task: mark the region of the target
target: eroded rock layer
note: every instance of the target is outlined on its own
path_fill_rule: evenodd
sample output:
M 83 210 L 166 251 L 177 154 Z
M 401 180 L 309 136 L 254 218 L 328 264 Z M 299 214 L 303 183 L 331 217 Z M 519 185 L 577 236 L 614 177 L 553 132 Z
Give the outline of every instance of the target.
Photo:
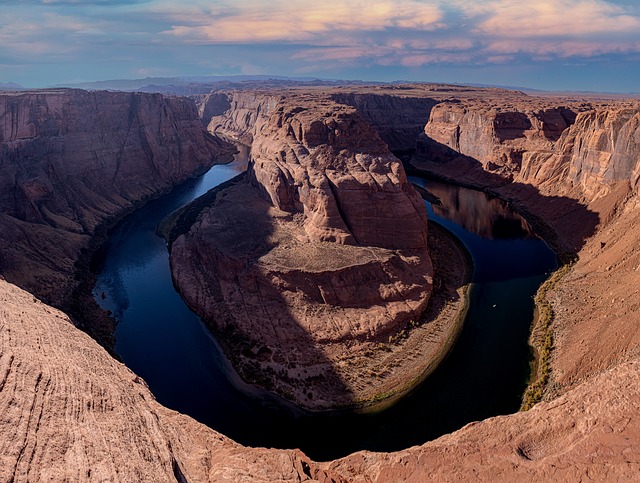
M 411 322 L 419 319 L 426 307 L 431 289 L 432 267 L 427 250 L 426 211 L 421 199 L 408 182 L 400 162 L 390 154 L 384 142 L 354 109 L 325 99 L 292 96 L 270 108 L 271 115 L 241 115 L 242 125 L 233 127 L 235 133 L 251 131 L 253 163 L 248 175 L 249 184 L 242 183 L 221 193 L 212 207 L 204 211 L 191 230 L 172 244 L 171 257 L 173 276 L 186 301 L 214 325 L 244 379 L 266 386 L 303 406 L 314 408 L 345 406 L 398 390 L 399 382 L 356 382 L 362 375 L 347 366 L 365 365 L 365 352 Z M 238 113 L 231 113 L 229 119 L 238 121 Z
M 167 98 L 160 95 L 56 90 L 21 93 L 5 93 L 0 96 L 0 271 L 7 279 L 60 306 L 71 290 L 75 265 L 83 249 L 87 248 L 97 229 L 133 207 L 136 203 L 157 195 L 209 167 L 230 149 L 204 130 L 193 103 L 187 99 Z

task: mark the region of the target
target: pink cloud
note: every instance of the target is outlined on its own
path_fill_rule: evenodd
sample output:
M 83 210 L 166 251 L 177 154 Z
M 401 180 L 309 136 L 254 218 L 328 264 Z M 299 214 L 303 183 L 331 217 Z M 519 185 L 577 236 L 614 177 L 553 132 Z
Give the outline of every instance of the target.
M 200 14 L 195 18 L 185 18 L 184 14 L 178 11 L 169 11 L 169 17 L 176 23 L 166 34 L 197 43 L 220 42 L 297 42 L 326 41 L 326 37 L 335 32 L 381 31 L 388 28 L 396 28 L 426 31 L 441 28 L 442 13 L 437 5 L 413 0 L 378 0 L 368 1 L 358 0 L 350 2 L 327 0 L 321 2 L 308 0 L 293 2 L 282 0 L 273 0 L 269 3 L 261 2 L 247 2 L 218 6 L 209 10 L 199 8 Z
M 481 12 L 489 16 L 475 27 L 475 32 L 487 36 L 516 39 L 521 38 L 541 38 L 557 37 L 561 38 L 625 33 L 636 35 L 640 32 L 640 18 L 627 13 L 623 8 L 600 0 L 543 0 L 527 2 L 512 2 L 501 0 L 484 3 L 484 7 L 471 10 L 477 14 Z
M 405 55 L 400 58 L 400 65 L 407 67 L 418 67 L 429 64 L 452 63 L 464 63 L 471 62 L 473 59 L 472 55 L 468 54 L 461 54 L 437 53 L 429 54 L 425 53 L 421 54 Z

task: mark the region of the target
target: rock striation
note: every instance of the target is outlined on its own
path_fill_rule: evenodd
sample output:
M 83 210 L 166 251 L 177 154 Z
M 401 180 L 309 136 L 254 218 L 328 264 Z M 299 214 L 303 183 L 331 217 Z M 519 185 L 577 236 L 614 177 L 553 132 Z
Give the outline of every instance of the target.
M 388 372 L 375 383 L 362 377 L 376 345 L 422 317 L 430 297 L 433 272 L 427 249 L 427 219 L 423 201 L 408 182 L 402 166 L 375 132 L 352 107 L 301 96 L 291 96 L 272 106 L 273 97 L 265 98 L 250 116 L 240 107 L 242 113 L 229 113 L 229 123 L 217 124 L 233 134 L 252 138 L 252 162 L 247 181 L 222 192 L 210 208 L 204 210 L 192 228 L 171 245 L 171 263 L 174 280 L 185 300 L 211 323 L 244 380 L 265 386 L 307 408 L 320 409 L 365 402 L 382 393 L 395 394 L 419 374 L 414 374 L 403 382 Z M 244 98 L 233 97 L 230 106 L 244 106 Z
M 485 169 L 507 175 L 518 173 L 526 160 L 525 156 L 532 153 L 552 151 L 555 143 L 566 129 L 575 121 L 577 107 L 555 107 L 534 102 L 526 98 L 516 99 L 511 102 L 498 99 L 487 102 L 472 100 L 440 103 L 432 109 L 429 120 L 424 129 L 424 136 L 421 140 L 420 147 L 422 155 L 450 157 L 445 148 L 479 161 Z
M 44 304 L 30 294 L 0 279 L 0 482 L 50 481 L 225 481 L 297 482 L 302 481 L 344 481 L 329 478 L 325 472 L 299 452 L 244 448 L 186 416 L 167 409 L 157 403 L 144 382 L 122 364 L 116 361 L 90 337 L 76 328 L 65 314 Z
M 5 93 L 0 96 L 0 271 L 5 277 L 59 307 L 74 288 L 74 275 L 80 255 L 90 247 L 93 237 L 116 218 L 143 201 L 166 191 L 223 159 L 230 148 L 206 132 L 191 100 L 136 93 L 90 92 L 78 90 L 61 90 Z

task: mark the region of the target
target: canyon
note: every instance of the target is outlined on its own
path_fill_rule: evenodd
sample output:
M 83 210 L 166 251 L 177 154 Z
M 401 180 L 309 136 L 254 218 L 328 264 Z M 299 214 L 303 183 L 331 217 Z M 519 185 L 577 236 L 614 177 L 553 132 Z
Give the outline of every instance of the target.
M 251 142 L 252 163 L 245 180 L 221 191 L 211 205 L 203 208 L 193 226 L 185 226 L 171 243 L 171 266 L 176 286 L 189 305 L 213 328 L 243 380 L 268 388 L 307 409 L 323 409 L 363 405 L 403 392 L 442 356 L 442 346 L 455 339 L 463 297 L 455 292 L 465 285 L 464 257 L 452 244 L 450 266 L 457 267 L 444 283 L 459 301 L 445 319 L 426 325 L 422 319 L 432 291 L 433 267 L 427 248 L 427 219 L 423 201 L 408 182 L 400 162 L 388 150 L 384 142 L 355 109 L 319 96 L 263 94 L 260 99 L 240 92 L 222 104 L 232 108 L 212 131 Z M 409 357 L 408 351 L 392 347 L 390 341 L 410 331 L 406 346 L 422 345 L 421 354 Z M 409 330 L 418 324 L 425 325 L 423 330 Z M 207 101 L 220 103 L 220 95 Z M 208 104 L 203 111 L 216 112 Z
M 428 479 L 535 480 L 632 479 L 639 473 L 640 459 L 637 408 L 640 401 L 637 279 L 640 262 L 637 242 L 640 105 L 633 101 L 570 97 L 535 97 L 505 90 L 436 85 L 295 88 L 290 91 L 215 92 L 192 101 L 151 95 L 71 91 L 0 95 L 2 131 L 2 236 L 0 296 L 0 369 L 1 481 L 23 481 L 39 479 L 197 481 L 421 481 Z M 198 111 L 210 129 L 252 144 L 255 164 L 247 182 L 238 183 L 226 197 L 220 196 L 191 228 L 191 237 L 225 219 L 215 208 L 236 197 L 253 196 L 238 214 L 257 208 L 280 226 L 268 227 L 279 247 L 291 239 L 291 249 L 304 251 L 310 241 L 347 253 L 360 248 L 353 240 L 365 239 L 376 255 L 385 254 L 377 268 L 412 249 L 421 252 L 423 268 L 429 266 L 422 231 L 408 219 L 401 247 L 383 231 L 372 234 L 358 230 L 358 215 L 337 208 L 328 197 L 295 197 L 290 186 L 306 178 L 294 171 L 306 168 L 310 187 L 322 187 L 313 175 L 327 170 L 322 156 L 337 158 L 355 179 L 358 154 L 337 135 L 354 119 L 374 154 L 366 161 L 380 168 L 391 185 L 381 196 L 402 196 L 401 213 L 416 199 L 403 188 L 405 175 L 386 149 L 415 152 L 406 168 L 482 188 L 509 200 L 554 247 L 566 267 L 542 295 L 554 312 L 549 328 L 553 344 L 547 362 L 549 373 L 540 401 L 529 411 L 479 421 L 428 443 L 391 454 L 362 452 L 331 462 L 315 463 L 298 451 L 244 448 L 189 418 L 159 406 L 143 382 L 76 327 L 65 314 L 41 301 L 60 306 L 76 290 L 76 263 L 102 224 L 110 222 L 142 201 L 224 159 L 230 148 L 203 130 Z M 270 275 L 286 258 L 273 256 L 247 278 Z M 221 234 L 215 236 L 228 253 L 246 248 Z M 219 258 L 215 263 L 238 263 L 212 249 L 199 256 Z M 419 308 L 428 297 L 429 279 L 421 286 Z M 337 217 L 355 221 L 330 231 Z M 316 108 L 333 124 L 317 123 Z M 336 176 L 337 185 L 354 183 L 348 176 Z M 281 102 L 295 97 L 300 111 Z

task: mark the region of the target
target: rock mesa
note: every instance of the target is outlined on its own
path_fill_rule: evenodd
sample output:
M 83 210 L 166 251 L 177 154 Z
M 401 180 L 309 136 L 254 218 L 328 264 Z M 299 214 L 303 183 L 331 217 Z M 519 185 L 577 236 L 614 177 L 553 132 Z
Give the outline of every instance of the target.
M 292 96 L 286 99 L 266 97 L 259 116 L 230 113 L 225 132 L 252 138 L 252 164 L 245 182 L 223 191 L 189 231 L 172 243 L 171 264 L 177 286 L 189 304 L 210 321 L 245 380 L 262 385 L 308 408 L 321 408 L 351 405 L 400 388 L 401 381 L 381 377 L 383 384 L 362 380 L 372 349 L 412 321 L 419 320 L 431 293 L 432 267 L 427 248 L 427 219 L 423 201 L 409 184 L 400 162 L 389 152 L 385 143 L 352 107 L 340 105 L 328 99 L 319 103 L 308 98 Z M 227 105 L 242 104 L 236 98 Z M 240 117 L 241 127 L 232 123 Z

